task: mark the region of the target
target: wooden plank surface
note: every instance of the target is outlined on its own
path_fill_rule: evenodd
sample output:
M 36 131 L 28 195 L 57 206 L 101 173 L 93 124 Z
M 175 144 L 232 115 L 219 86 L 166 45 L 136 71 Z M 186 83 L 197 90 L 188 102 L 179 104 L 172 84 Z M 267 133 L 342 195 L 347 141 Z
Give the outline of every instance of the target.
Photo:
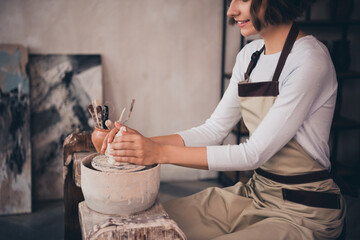
M 102 214 L 91 209 L 86 205 L 85 201 L 79 203 L 79 217 L 82 234 L 82 239 L 91 240 L 97 240 L 124 239 L 133 240 L 137 239 L 158 240 L 160 239 L 165 240 L 185 240 L 186 238 L 184 234 L 172 218 L 171 220 L 158 199 L 150 209 L 128 216 L 122 216 Z

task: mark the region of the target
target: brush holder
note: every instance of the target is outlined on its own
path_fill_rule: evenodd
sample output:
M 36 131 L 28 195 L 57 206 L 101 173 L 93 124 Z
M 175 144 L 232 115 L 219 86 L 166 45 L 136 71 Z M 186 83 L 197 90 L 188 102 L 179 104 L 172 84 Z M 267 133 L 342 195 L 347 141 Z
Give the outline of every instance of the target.
M 94 146 L 97 152 L 100 152 L 102 145 L 103 141 L 106 136 L 110 131 L 110 129 L 103 129 L 95 127 L 93 133 L 92 131 L 91 139 Z

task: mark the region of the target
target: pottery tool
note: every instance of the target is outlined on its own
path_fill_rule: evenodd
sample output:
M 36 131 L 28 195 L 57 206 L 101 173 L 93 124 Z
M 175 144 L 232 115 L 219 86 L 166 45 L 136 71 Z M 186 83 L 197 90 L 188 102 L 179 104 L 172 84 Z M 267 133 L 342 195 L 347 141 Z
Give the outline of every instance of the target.
M 88 110 L 90 114 L 96 125 L 97 127 L 97 118 L 95 113 L 94 108 L 92 104 L 89 104 L 88 106 Z
M 92 102 L 92 106 L 94 111 L 94 116 L 95 114 L 94 120 L 96 124 L 96 127 L 100 128 L 100 126 L 98 116 L 98 108 L 96 108 L 100 105 L 98 101 L 97 100 L 93 100 Z
M 123 120 L 125 121 L 121 124 L 124 124 L 130 119 L 132 111 L 133 111 L 134 103 L 135 103 L 135 99 L 132 99 L 131 105 L 130 108 L 129 113 L 126 120 Z
M 99 128 L 103 128 L 102 115 L 102 107 L 103 106 L 99 105 L 97 106 L 96 107 L 94 113 L 95 111 L 95 113 L 97 125 Z
M 122 124 L 120 123 L 122 123 L 122 119 L 124 114 L 126 110 L 126 109 L 125 107 L 122 111 L 122 112 L 119 118 L 118 123 Z
M 108 121 L 109 115 L 109 107 L 106 105 L 104 105 L 102 111 L 102 122 L 104 129 L 109 129 L 106 124 L 107 119 Z
M 108 118 L 105 122 L 105 126 L 109 129 L 111 130 L 113 128 L 113 124 L 111 120 L 109 119 Z
M 99 101 L 97 100 L 93 100 L 92 105 L 93 103 L 94 108 L 95 108 L 100 105 Z

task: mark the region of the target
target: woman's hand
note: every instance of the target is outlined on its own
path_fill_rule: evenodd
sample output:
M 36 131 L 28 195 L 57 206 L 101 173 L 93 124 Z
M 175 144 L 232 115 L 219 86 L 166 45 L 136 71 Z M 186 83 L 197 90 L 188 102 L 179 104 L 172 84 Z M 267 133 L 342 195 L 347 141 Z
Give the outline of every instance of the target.
M 122 136 L 115 137 L 116 134 L 122 126 L 118 123 L 115 123 L 115 128 L 111 130 L 104 140 L 101 152 L 105 153 L 106 148 L 108 147 L 108 154 L 112 155 L 115 161 L 122 162 L 127 162 L 140 165 L 151 165 L 156 163 L 160 163 L 161 155 L 161 145 L 141 135 L 140 133 L 133 129 L 126 127 L 126 131 L 124 131 Z
M 104 155 L 107 148 L 108 144 L 112 142 L 115 136 L 120 129 L 121 125 L 116 123 L 115 121 L 115 126 L 106 136 L 103 141 L 101 151 L 102 155 L 103 153 Z
M 165 164 L 173 164 L 188 167 L 202 169 L 208 169 L 207 156 L 206 147 L 185 147 L 181 136 L 177 134 L 166 136 L 154 137 L 150 139 L 143 136 L 140 133 L 133 129 L 126 127 L 127 132 L 123 132 L 123 136 L 115 137 L 122 126 L 116 122 L 115 127 L 104 139 L 101 151 L 104 154 L 108 146 L 108 154 L 112 155 L 115 161 L 132 163 L 140 165 L 151 165 L 156 163 Z

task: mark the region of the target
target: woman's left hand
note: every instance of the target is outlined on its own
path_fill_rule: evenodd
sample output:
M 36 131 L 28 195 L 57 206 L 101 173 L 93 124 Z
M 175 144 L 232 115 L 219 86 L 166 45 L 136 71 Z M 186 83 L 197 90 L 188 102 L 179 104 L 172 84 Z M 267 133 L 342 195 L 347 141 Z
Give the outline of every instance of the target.
M 126 162 L 135 164 L 140 165 L 150 165 L 160 163 L 161 155 L 161 145 L 143 136 L 137 131 L 126 126 L 126 131 L 122 132 L 122 136 L 116 137 L 108 147 L 108 154 L 112 155 L 115 161 L 122 162 Z M 118 130 L 121 126 L 118 122 L 116 127 Z

